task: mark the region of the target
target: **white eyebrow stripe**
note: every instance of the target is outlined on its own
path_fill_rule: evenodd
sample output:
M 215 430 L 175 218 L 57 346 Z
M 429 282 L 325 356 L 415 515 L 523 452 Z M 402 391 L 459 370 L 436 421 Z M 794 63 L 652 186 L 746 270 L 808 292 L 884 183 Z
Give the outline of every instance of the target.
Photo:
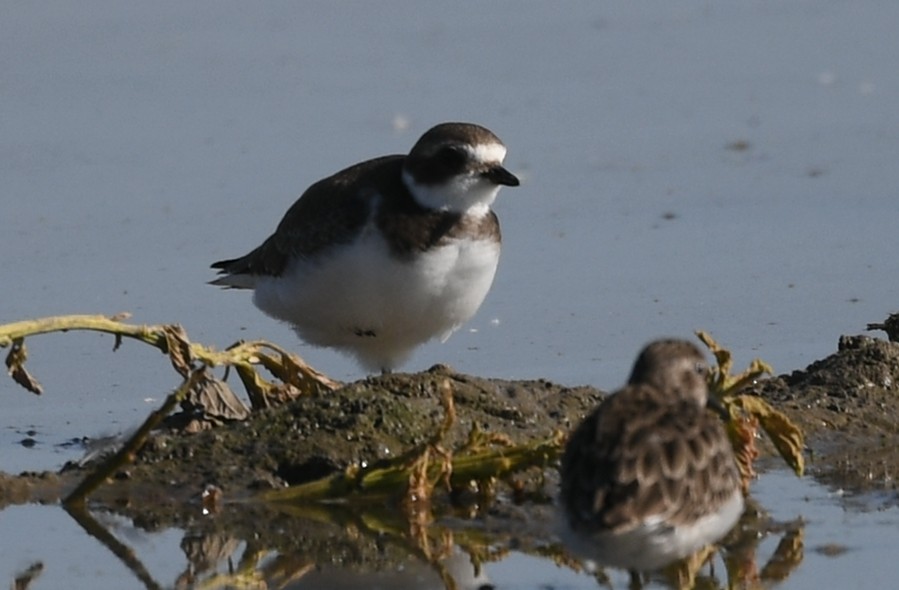
M 473 146 L 466 146 L 466 150 L 471 154 L 474 160 L 483 163 L 502 163 L 506 154 L 507 150 L 504 145 L 497 143 L 489 143 L 487 144 L 480 144 Z

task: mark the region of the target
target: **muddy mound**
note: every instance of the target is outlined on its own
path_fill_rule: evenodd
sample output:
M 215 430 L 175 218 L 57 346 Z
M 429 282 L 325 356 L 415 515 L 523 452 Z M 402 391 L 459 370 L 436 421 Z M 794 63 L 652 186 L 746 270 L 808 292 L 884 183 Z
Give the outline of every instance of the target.
M 899 442 L 899 344 L 863 336 L 841 336 L 837 352 L 798 371 L 763 382 L 757 393 L 766 398 L 787 414 L 806 431 L 811 453 L 811 472 L 835 486 L 856 489 L 897 489 L 896 476 L 899 472 L 899 454 L 895 450 Z
M 122 480 L 158 482 L 174 489 L 196 494 L 200 485 L 215 485 L 231 497 L 264 488 L 275 488 L 314 481 L 353 466 L 370 467 L 424 445 L 444 423 L 446 411 L 441 400 L 447 387 L 452 394 L 455 417 L 440 444 L 450 449 L 464 444 L 473 429 L 504 436 L 514 445 L 550 437 L 558 431 L 567 432 L 603 397 L 601 391 L 586 387 L 564 387 L 543 380 L 531 381 L 489 380 L 455 373 L 446 367 L 439 366 L 420 374 L 389 374 L 355 382 L 333 392 L 300 397 L 283 406 L 254 413 L 248 419 L 190 435 L 171 430 L 155 435 L 136 457 L 136 462 L 121 475 Z

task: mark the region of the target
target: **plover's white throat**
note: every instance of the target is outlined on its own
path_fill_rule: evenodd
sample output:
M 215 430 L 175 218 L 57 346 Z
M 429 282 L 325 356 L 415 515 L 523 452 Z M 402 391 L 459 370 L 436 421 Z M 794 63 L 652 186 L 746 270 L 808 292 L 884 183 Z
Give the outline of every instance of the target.
M 497 136 L 482 126 L 463 123 L 443 123 L 432 128 L 419 139 L 408 155 L 385 156 L 357 164 L 311 185 L 286 213 L 273 235 L 245 257 L 213 263 L 221 275 L 211 284 L 254 290 L 254 303 L 266 314 L 289 323 L 303 340 L 315 345 L 331 347 L 353 355 L 366 370 L 391 370 L 406 360 L 416 346 L 435 337 L 445 338 L 475 314 L 490 288 L 498 262 L 501 238 L 497 217 L 490 208 L 501 186 L 518 186 L 519 180 L 501 165 L 507 150 Z
M 564 539 L 574 552 L 597 563 L 641 571 L 655 570 L 694 552 L 726 535 L 740 517 L 744 503 L 735 458 L 721 419 L 707 409 L 706 363 L 700 351 L 688 341 L 664 340 L 649 344 L 639 356 L 627 386 L 605 399 L 573 432 L 562 458 L 560 503 L 562 511 Z

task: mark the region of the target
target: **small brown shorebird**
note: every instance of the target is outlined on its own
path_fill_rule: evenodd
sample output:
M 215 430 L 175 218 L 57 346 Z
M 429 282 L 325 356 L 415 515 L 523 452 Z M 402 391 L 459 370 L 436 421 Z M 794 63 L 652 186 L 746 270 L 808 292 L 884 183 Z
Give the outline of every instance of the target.
M 597 564 L 626 568 L 632 572 L 655 570 L 695 552 L 725 535 L 739 519 L 744 505 L 739 474 L 732 448 L 720 417 L 708 410 L 707 365 L 701 352 L 690 341 L 662 340 L 649 344 L 638 357 L 627 385 L 604 400 L 573 432 L 564 453 L 561 466 L 561 502 L 564 541 L 578 555 Z

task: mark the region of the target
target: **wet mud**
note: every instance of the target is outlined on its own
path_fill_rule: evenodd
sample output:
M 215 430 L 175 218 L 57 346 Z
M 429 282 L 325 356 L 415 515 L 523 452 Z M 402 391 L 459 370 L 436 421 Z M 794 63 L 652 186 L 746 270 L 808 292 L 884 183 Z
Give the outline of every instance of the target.
M 865 336 L 841 336 L 836 352 L 800 370 L 764 381 L 756 392 L 784 412 L 806 432 L 808 455 L 809 474 L 835 488 L 859 493 L 870 492 L 884 492 L 879 498 L 891 505 L 899 502 L 899 389 L 899 343 L 886 341 Z

